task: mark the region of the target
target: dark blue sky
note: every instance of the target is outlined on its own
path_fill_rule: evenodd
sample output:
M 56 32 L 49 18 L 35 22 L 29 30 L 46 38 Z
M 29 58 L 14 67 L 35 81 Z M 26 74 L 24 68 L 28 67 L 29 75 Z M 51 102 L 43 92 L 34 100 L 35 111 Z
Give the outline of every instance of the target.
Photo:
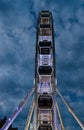
M 54 25 L 55 36 L 56 56 L 56 63 L 57 71 L 56 71 L 58 83 L 57 87 L 59 88 L 63 95 L 69 103 L 73 108 L 83 123 L 84 121 L 84 0 L 41 0 L 43 1 L 37 0 L 0 0 L 0 118 L 6 115 L 9 116 L 15 109 L 19 103 L 28 91 L 33 87 L 34 71 L 35 54 L 36 32 L 36 27 L 37 19 L 39 11 L 47 9 L 53 13 Z M 66 130 L 81 130 L 77 124 L 67 111 L 62 102 L 58 99 Z M 15 121 L 14 125 L 19 127 L 19 130 L 23 130 L 25 125 L 26 117 L 27 119 L 28 106 L 26 106 L 23 111 Z

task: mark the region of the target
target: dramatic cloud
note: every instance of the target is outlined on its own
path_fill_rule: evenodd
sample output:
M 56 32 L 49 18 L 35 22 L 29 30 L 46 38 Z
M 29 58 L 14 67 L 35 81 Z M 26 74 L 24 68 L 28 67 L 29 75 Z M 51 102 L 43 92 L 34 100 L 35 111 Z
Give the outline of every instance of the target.
M 57 72 L 58 87 L 66 99 L 74 109 L 75 111 L 82 121 L 84 121 L 83 117 L 84 117 L 83 111 L 84 97 L 84 79 L 83 81 L 84 75 L 84 39 L 84 0 L 73 0 L 69 1 L 65 0 L 61 0 L 57 1 L 53 0 L 41 0 L 43 1 L 35 0 L 30 1 L 26 0 L 13 0 L 15 1 L 7 0 L 0 0 L 0 108 L 1 112 L 0 113 L 0 117 L 2 117 L 6 115 L 9 116 L 15 109 L 21 100 L 26 94 L 33 86 L 34 72 L 35 54 L 36 32 L 37 19 L 39 11 L 44 10 L 50 10 L 53 14 L 54 24 L 56 48 L 56 63 L 57 69 L 56 74 Z M 73 130 L 75 129 L 80 130 L 80 129 L 76 123 L 74 123 L 73 119 L 62 104 L 60 100 L 59 99 L 60 107 L 61 109 L 62 107 L 62 114 L 66 130 L 70 130 L 69 129 Z M 16 120 L 14 125 L 18 126 L 20 130 L 24 129 L 25 123 L 27 117 L 28 107 L 26 106 L 24 110 Z M 18 125 L 23 123 L 24 125 Z M 23 120 L 24 117 L 24 122 Z

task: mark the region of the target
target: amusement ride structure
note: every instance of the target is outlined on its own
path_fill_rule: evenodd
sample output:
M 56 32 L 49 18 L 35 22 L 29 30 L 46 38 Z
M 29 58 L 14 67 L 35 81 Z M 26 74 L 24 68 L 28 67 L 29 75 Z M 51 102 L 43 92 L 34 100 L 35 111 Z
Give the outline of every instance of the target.
M 56 95 L 57 93 L 61 99 L 64 103 L 68 110 L 72 115 L 79 125 L 82 130 L 84 130 L 84 126 L 72 109 L 60 92 L 57 88 L 56 85 L 56 74 L 55 55 L 55 48 L 54 35 L 54 31 L 53 22 L 52 13 L 48 11 L 43 11 L 39 13 L 37 26 L 36 43 L 35 63 L 35 73 L 34 88 L 32 88 L 31 92 L 29 92 L 26 96 L 21 102 L 17 108 L 14 112 L 8 119 L 0 130 L 8 130 L 10 126 L 18 115 L 22 110 L 24 106 L 31 96 L 34 94 L 34 100 L 32 101 L 28 117 L 26 123 L 25 128 L 23 129 L 28 130 L 65 130 L 62 119 L 59 107 L 57 102 Z

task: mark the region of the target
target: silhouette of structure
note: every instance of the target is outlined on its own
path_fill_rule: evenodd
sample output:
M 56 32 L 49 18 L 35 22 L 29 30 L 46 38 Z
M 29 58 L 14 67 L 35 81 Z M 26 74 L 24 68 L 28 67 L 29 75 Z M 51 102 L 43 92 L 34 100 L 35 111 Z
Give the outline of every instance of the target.
M 4 118 L 0 120 L 0 128 L 2 128 L 6 122 L 7 121 L 7 117 L 5 116 Z M 8 129 L 9 130 L 18 130 L 18 128 L 12 128 L 12 123 Z

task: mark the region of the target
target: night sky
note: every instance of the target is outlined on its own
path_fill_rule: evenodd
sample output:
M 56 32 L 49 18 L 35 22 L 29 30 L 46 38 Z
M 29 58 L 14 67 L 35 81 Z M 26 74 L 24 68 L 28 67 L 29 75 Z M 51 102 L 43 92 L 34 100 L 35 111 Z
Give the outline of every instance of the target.
M 57 86 L 65 98 L 69 103 L 79 117 L 82 122 L 84 122 L 84 0 L 0 0 L 0 118 L 2 118 L 6 115 L 9 117 L 16 108 L 21 100 L 24 98 L 28 91 L 30 91 L 33 86 L 34 75 L 35 59 L 36 32 L 36 29 L 38 14 L 41 10 L 49 10 L 52 12 L 54 21 L 55 40 L 56 54 L 56 68 L 57 82 L 58 82 Z M 81 130 L 80 128 L 73 118 L 68 112 L 66 108 L 59 98 L 57 95 L 57 97 L 63 120 L 66 130 Z M 14 122 L 14 126 L 19 128 L 19 130 L 24 130 L 24 128 L 28 112 L 29 107 L 28 103 L 21 113 Z

